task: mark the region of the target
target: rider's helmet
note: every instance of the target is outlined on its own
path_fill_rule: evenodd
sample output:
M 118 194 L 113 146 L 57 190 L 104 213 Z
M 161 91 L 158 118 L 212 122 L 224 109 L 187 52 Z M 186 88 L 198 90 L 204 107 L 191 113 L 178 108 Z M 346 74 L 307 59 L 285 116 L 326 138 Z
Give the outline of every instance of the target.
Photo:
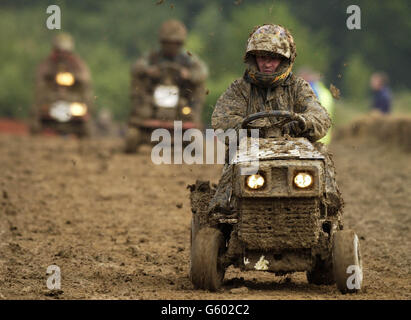
M 163 41 L 172 42 L 179 42 L 183 43 L 186 39 L 187 35 L 187 30 L 183 23 L 177 20 L 173 19 L 164 22 L 160 28 L 159 33 L 159 39 L 162 43 Z
M 291 33 L 285 28 L 279 25 L 269 24 L 255 27 L 248 38 L 246 52 L 244 57 L 244 61 L 249 64 L 255 63 L 255 55 L 258 53 L 262 54 L 277 55 L 283 58 L 283 60 L 277 70 L 282 74 L 280 74 L 281 78 L 285 78 L 290 72 L 296 57 L 296 47 Z
M 68 51 L 70 52 L 74 50 L 74 41 L 71 35 L 67 33 L 59 33 L 59 34 L 55 36 L 52 43 L 54 49 L 62 51 Z

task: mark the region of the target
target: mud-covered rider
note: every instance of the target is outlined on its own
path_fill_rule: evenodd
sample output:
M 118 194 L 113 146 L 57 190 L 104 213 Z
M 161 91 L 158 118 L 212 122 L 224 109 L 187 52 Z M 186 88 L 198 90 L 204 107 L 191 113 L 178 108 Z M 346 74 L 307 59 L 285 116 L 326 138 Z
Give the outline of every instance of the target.
M 130 92 L 133 108 L 131 112 L 130 124 L 138 124 L 143 120 L 154 116 L 153 103 L 153 91 L 156 85 L 166 79 L 163 78 L 172 78 L 172 81 L 179 87 L 182 98 L 186 99 L 192 110 L 191 112 L 195 122 L 200 123 L 202 108 L 205 96 L 205 81 L 208 75 L 208 70 L 205 64 L 194 54 L 183 49 L 187 34 L 186 27 L 180 21 L 172 19 L 164 22 L 160 28 L 159 33 L 160 49 L 152 52 L 137 60 L 131 69 L 131 92 Z
M 299 120 L 288 124 L 283 129 L 283 133 L 293 137 L 304 137 L 311 141 L 318 150 L 325 155 L 326 169 L 326 199 L 329 210 L 339 211 L 343 203 L 338 187 L 335 182 L 335 174 L 333 162 L 325 146 L 316 141 L 325 136 L 331 125 L 330 116 L 318 100 L 310 85 L 303 79 L 295 76 L 291 71 L 296 57 L 296 47 L 291 33 L 285 28 L 278 25 L 266 24 L 254 28 L 248 40 L 244 61 L 247 66 L 243 77 L 234 81 L 218 100 L 212 115 L 212 125 L 214 129 L 240 129 L 243 119 L 248 115 L 263 111 L 276 110 L 292 111 Z M 215 195 L 210 203 L 209 211 L 229 214 L 233 205 L 231 182 L 232 172 L 232 165 L 226 163 Z M 260 137 L 268 137 L 276 119 L 266 119 L 254 121 L 253 126 L 260 129 Z

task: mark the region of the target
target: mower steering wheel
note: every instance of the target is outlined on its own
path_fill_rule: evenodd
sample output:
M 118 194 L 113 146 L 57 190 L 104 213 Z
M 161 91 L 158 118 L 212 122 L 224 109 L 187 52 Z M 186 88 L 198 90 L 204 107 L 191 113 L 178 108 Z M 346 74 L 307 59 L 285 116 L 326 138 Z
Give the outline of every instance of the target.
M 273 110 L 271 111 L 266 111 L 260 112 L 253 114 L 250 115 L 245 118 L 242 123 L 242 128 L 244 129 L 249 128 L 249 124 L 254 121 L 258 119 L 267 118 L 273 117 L 279 119 L 278 121 L 271 125 L 275 126 L 280 129 L 285 125 L 291 122 L 296 121 L 303 126 L 305 126 L 305 124 L 302 119 L 296 116 L 293 112 L 281 110 Z

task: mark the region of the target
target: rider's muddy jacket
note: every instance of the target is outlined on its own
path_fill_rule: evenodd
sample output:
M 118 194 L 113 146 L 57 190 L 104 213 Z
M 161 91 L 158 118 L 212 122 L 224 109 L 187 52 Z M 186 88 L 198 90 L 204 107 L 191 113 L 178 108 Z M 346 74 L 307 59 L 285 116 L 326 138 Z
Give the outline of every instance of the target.
M 299 114 L 304 118 L 307 128 L 305 132 L 289 132 L 290 136 L 303 136 L 314 142 L 325 136 L 331 125 L 331 120 L 326 110 L 319 102 L 309 84 L 304 80 L 291 74 L 282 84 L 272 88 L 257 88 L 257 98 L 251 99 L 252 85 L 243 78 L 235 80 L 225 92 L 219 97 L 212 115 L 212 125 L 214 129 L 221 129 L 226 130 L 231 128 L 235 129 L 239 129 L 243 120 L 246 116 L 260 111 L 277 110 L 282 110 L 291 111 Z M 260 119 L 258 123 L 260 127 L 269 127 L 272 123 L 267 119 Z

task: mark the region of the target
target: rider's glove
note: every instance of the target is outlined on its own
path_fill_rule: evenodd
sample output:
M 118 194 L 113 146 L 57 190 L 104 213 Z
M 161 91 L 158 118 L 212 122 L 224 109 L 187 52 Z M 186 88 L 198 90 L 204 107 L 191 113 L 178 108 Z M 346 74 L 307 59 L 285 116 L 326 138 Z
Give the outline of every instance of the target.
M 294 119 L 295 120 L 287 124 L 283 127 L 283 134 L 286 134 L 294 136 L 298 136 L 304 133 L 307 129 L 307 125 L 306 121 L 302 115 L 298 114 L 293 114 Z

